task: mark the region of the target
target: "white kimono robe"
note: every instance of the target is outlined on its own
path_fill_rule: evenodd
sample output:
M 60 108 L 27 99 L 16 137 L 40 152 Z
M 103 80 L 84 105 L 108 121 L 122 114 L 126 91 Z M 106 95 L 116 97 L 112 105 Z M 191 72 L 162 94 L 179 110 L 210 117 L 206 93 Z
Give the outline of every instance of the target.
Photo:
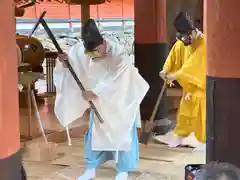
M 138 71 L 133 65 L 129 56 L 124 52 L 124 48 L 120 44 L 107 41 L 107 53 L 106 57 L 93 60 L 89 56 L 84 53 L 84 48 L 82 43 L 76 45 L 71 48 L 69 52 L 69 61 L 86 90 L 90 90 L 97 94 L 99 98 L 94 103 L 105 123 L 101 124 L 97 121 L 94 122 L 92 132 L 92 150 L 99 151 L 128 151 L 131 147 L 131 132 L 135 119 L 136 115 L 139 111 L 140 104 L 148 90 L 149 86 L 145 80 L 139 75 Z M 54 80 L 57 93 L 55 105 L 55 114 L 63 126 L 66 127 L 78 118 L 82 116 L 88 107 L 89 109 L 89 103 L 83 99 L 81 90 L 80 90 L 68 69 L 63 67 L 59 61 L 56 65 L 54 72 Z

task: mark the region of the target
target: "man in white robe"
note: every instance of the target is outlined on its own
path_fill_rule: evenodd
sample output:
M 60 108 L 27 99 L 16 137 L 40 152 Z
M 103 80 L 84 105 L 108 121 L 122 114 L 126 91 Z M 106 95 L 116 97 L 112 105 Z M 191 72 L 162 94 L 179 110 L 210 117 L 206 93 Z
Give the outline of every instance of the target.
M 90 18 L 84 26 L 83 31 L 83 44 L 78 44 L 71 48 L 68 55 L 60 55 L 54 71 L 54 80 L 57 92 L 55 107 L 55 113 L 62 125 L 66 127 L 83 114 L 89 106 L 88 101 L 92 101 L 105 122 L 101 124 L 95 114 L 92 108 L 90 114 L 89 130 L 85 133 L 84 146 L 86 165 L 86 169 L 83 175 L 78 178 L 78 180 L 88 180 L 93 179 L 96 175 L 96 168 L 101 164 L 109 160 L 115 160 L 117 172 L 115 180 L 127 180 L 128 176 L 128 172 L 135 171 L 137 165 L 139 160 L 139 155 L 137 129 L 140 123 L 140 117 L 139 106 L 149 88 L 147 82 L 139 75 L 138 71 L 131 62 L 131 58 L 125 53 L 124 48 L 117 43 L 109 41 L 101 36 L 99 31 L 94 21 Z M 75 72 L 87 91 L 81 92 L 67 68 L 64 67 L 64 61 L 68 61 L 72 66 Z

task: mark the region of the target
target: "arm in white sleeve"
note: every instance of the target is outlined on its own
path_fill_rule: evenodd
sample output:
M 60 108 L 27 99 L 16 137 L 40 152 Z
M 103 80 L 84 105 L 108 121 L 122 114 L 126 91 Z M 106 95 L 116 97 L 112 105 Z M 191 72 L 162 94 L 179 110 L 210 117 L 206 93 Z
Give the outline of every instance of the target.
M 117 78 L 124 70 L 126 68 L 130 65 L 130 66 L 134 66 L 131 63 L 130 59 L 127 55 L 123 54 L 116 57 L 115 63 L 112 68 L 110 73 L 109 74 L 105 79 L 100 82 L 97 83 L 95 87 L 90 90 L 96 94 L 96 95 L 100 96 L 102 92 L 106 89 L 109 89 L 114 87 L 112 86 L 114 82 Z
M 62 63 L 61 62 L 57 60 L 56 65 L 53 72 L 53 81 L 56 88 L 57 93 L 58 92 L 61 92 L 63 88 L 63 86 L 64 80 L 68 72 L 68 69 L 64 67 Z

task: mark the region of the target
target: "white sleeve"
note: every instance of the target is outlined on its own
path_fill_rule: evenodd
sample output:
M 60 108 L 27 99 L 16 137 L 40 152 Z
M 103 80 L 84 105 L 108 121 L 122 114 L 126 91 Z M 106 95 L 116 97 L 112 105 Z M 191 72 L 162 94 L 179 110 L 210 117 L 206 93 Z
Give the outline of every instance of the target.
M 56 65 L 53 72 L 53 81 L 56 88 L 57 93 L 58 92 L 61 92 L 63 89 L 64 80 L 68 72 L 67 73 L 68 69 L 64 67 L 63 66 L 61 62 L 57 60 Z
M 124 69 L 128 67 L 130 64 L 132 67 L 131 61 L 128 62 L 128 56 L 124 55 L 126 54 L 121 54 L 116 57 L 112 57 L 114 58 L 114 62 L 112 66 L 111 71 L 107 77 L 103 80 L 97 83 L 95 87 L 91 89 L 96 95 L 100 96 L 102 92 L 106 89 L 112 89 L 114 88 L 113 84 L 120 74 L 124 73 Z

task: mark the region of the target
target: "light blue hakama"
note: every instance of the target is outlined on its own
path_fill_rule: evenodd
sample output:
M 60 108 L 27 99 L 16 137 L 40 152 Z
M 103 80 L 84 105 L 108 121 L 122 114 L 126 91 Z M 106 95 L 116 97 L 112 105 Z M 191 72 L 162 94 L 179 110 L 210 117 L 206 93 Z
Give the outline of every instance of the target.
M 94 112 L 95 111 L 91 110 L 90 115 L 89 128 L 84 137 L 84 149 L 86 165 L 86 169 L 89 169 L 96 168 L 100 165 L 110 160 L 115 160 L 115 158 L 116 152 L 112 151 L 93 151 L 92 148 L 92 127 L 94 120 Z M 136 167 L 139 161 L 139 148 L 137 130 L 136 124 L 137 118 L 140 118 L 140 112 L 136 117 L 136 119 L 131 132 L 132 134 L 131 150 L 129 151 L 119 151 L 118 153 L 118 157 L 116 165 L 116 168 L 117 172 L 132 172 L 136 170 Z

